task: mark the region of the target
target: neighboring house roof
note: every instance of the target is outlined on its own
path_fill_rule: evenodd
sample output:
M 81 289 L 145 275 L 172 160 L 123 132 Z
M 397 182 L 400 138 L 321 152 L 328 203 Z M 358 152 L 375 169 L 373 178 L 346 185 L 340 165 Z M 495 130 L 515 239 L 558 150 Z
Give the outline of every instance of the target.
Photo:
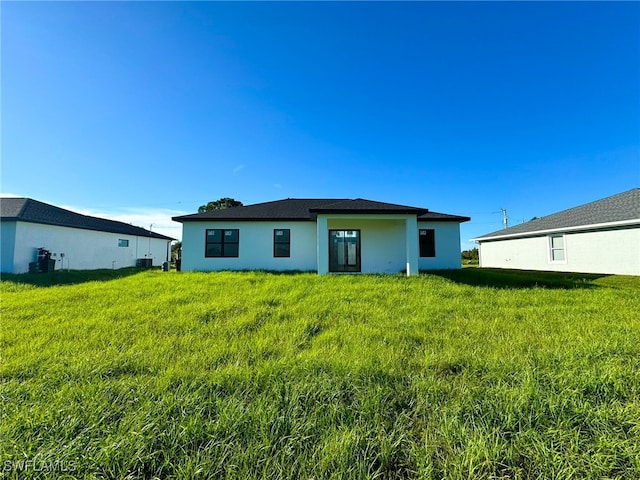
M 313 221 L 318 213 L 388 214 L 416 214 L 419 220 L 425 220 L 463 222 L 470 220 L 469 216 L 465 217 L 434 212 L 430 212 L 428 209 L 399 205 L 362 199 L 286 199 L 280 200 L 195 214 L 173 217 L 174 221 L 180 222 L 193 221 L 270 221 L 274 220 L 285 221 Z
M 175 239 L 138 227 L 122 222 L 84 215 L 28 198 L 7 198 L 0 198 L 0 218 L 4 221 L 19 221 L 75 228 L 127 235 L 132 235 L 167 240 L 175 240 Z
M 640 187 L 625 192 L 556 213 L 515 226 L 497 231 L 474 239 L 476 241 L 491 240 L 509 237 L 529 236 L 551 232 L 559 232 L 565 230 L 586 230 L 627 225 L 640 224 Z

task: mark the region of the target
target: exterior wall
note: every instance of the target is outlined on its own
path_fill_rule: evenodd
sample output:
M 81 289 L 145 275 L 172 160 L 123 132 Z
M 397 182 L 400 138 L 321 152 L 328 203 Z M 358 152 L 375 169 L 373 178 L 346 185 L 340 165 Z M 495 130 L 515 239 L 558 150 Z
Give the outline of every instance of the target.
M 316 222 L 266 222 L 183 222 L 183 245 L 181 270 L 186 271 L 252 270 L 260 269 L 280 271 L 293 270 L 313 271 L 317 270 L 316 249 Z M 205 258 L 205 237 L 207 229 L 239 229 L 239 257 L 229 258 Z M 273 258 L 273 229 L 290 229 L 290 257 L 282 258 Z
M 36 260 L 38 248 L 44 248 L 52 252 L 52 259 L 56 260 L 55 269 L 65 268 L 79 270 L 105 268 L 119 268 L 135 266 L 137 258 L 152 258 L 154 267 L 161 265 L 167 258 L 168 241 L 166 240 L 73 228 L 24 222 L 17 222 L 15 233 L 15 245 L 13 263 L 13 273 L 23 273 L 28 272 L 28 264 Z M 129 247 L 118 247 L 118 239 L 129 240 Z M 64 258 L 61 263 L 61 253 L 65 254 Z
M 232 222 L 183 222 L 182 271 L 254 270 L 259 269 L 280 271 L 289 270 L 328 272 L 328 229 L 360 230 L 361 248 L 361 273 L 393 273 L 406 272 L 408 257 L 417 255 L 417 231 L 407 243 L 407 216 L 380 215 L 375 218 L 353 215 L 318 215 L 318 222 Z M 434 228 L 436 232 L 436 257 L 412 260 L 421 269 L 452 269 L 461 267 L 459 224 L 450 222 L 418 222 L 418 228 Z M 239 257 L 229 258 L 205 258 L 205 237 L 207 229 L 239 229 Z M 287 228 L 291 230 L 291 258 L 273 258 L 273 230 L 277 228 Z M 411 273 L 417 273 L 417 268 L 412 268 Z M 411 252 L 407 256 L 408 246 Z
M 418 229 L 435 229 L 435 257 L 419 257 L 419 266 L 420 270 L 450 269 L 461 269 L 460 224 L 456 222 L 418 222 Z
M 549 239 L 547 235 L 535 237 L 480 242 L 480 267 L 588 273 L 640 275 L 640 227 L 614 230 L 571 233 L 564 234 L 566 262 L 551 262 L 549 255 Z
M 16 221 L 2 221 L 0 227 L 0 238 L 1 242 L 0 249 L 0 271 L 3 272 L 9 273 L 13 272 L 13 263 L 15 243 Z

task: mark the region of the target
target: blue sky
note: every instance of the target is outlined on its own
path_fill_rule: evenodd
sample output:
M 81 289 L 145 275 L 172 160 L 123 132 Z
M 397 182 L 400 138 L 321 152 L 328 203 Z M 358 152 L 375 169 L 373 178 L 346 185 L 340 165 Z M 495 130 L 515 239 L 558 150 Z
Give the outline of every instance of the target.
M 77 2 L 36 3 L 1 2 L 2 105 L 1 190 L 5 194 L 26 196 L 87 213 L 121 219 L 179 238 L 181 226 L 170 221 L 172 215 L 195 212 L 200 204 L 229 195 L 248 204 L 290 197 L 360 197 L 473 217 L 461 229 L 463 249 L 471 247 L 470 238 L 502 228 L 500 209 L 505 207 L 512 225 L 640 186 L 640 3 L 550 2 L 269 3 Z

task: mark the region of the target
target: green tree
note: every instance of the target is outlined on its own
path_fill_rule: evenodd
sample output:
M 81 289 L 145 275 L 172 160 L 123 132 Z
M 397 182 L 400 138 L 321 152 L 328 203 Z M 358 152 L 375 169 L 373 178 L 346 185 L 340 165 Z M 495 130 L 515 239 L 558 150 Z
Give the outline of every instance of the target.
M 232 198 L 225 197 L 215 201 L 211 201 L 204 205 L 201 205 L 198 209 L 198 213 L 203 213 L 215 210 L 219 210 L 241 206 L 244 204 L 243 203 Z
M 171 247 L 171 258 L 173 261 L 179 258 L 181 258 L 181 253 L 182 243 L 183 242 L 179 241 L 177 242 L 172 244 Z
M 462 251 L 461 257 L 462 256 L 462 261 L 467 261 L 464 263 L 477 263 L 479 260 L 479 255 L 478 248 L 473 248 L 473 249 Z

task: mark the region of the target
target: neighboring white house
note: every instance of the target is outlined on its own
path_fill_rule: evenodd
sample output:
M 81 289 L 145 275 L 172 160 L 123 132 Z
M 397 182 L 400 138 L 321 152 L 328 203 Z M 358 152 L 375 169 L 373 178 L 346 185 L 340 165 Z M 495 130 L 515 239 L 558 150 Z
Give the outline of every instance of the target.
M 29 271 L 29 264 L 37 261 L 38 251 L 49 251 L 51 261 L 55 259 L 55 269 L 71 269 L 80 270 L 104 268 L 120 268 L 137 265 L 139 259 L 154 265 L 160 265 L 170 258 L 170 244 L 174 239 L 126 223 L 83 215 L 28 198 L 0 198 L 0 235 L 1 239 L 0 258 L 0 271 L 6 273 L 24 273 Z
M 289 270 L 316 271 L 320 274 L 331 273 L 398 273 L 417 274 L 419 270 L 434 269 L 456 269 L 461 267 L 459 223 L 470 220 L 466 217 L 431 212 L 425 209 L 359 199 L 287 199 L 177 217 L 172 220 L 183 223 L 182 254 L 182 271 L 252 270 L 259 269 L 282 271 Z
M 479 244 L 480 263 L 482 267 L 606 274 L 640 275 L 640 189 L 636 188 L 625 192 L 473 239 Z

